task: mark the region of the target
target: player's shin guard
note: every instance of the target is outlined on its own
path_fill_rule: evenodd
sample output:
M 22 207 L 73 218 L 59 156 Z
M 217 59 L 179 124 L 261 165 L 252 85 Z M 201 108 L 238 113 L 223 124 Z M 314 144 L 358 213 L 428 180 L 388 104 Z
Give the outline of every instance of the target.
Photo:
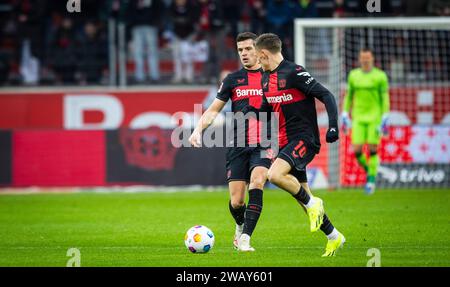
M 368 171 L 368 166 L 366 156 L 364 153 L 360 152 L 356 152 L 355 155 L 360 166 L 363 167 L 366 172 Z
M 370 154 L 368 168 L 368 181 L 373 182 L 375 182 L 375 180 L 377 173 L 379 163 L 379 159 L 378 155 L 376 151 L 371 151 Z
M 229 202 L 229 209 L 231 214 L 235 220 L 236 224 L 241 225 L 244 223 L 244 216 L 246 208 L 246 206 L 245 204 L 242 206 L 236 209 L 231 205 L 231 199 Z
M 245 211 L 245 217 L 243 233 L 251 236 L 255 228 L 260 216 L 262 210 L 263 204 L 263 191 L 260 189 L 250 189 L 249 192 L 249 199 L 247 207 Z

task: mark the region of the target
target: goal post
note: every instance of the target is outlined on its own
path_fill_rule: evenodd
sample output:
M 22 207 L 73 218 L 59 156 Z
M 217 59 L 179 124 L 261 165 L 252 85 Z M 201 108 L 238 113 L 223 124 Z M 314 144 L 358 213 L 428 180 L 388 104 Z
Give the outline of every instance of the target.
M 374 51 L 375 65 L 387 73 L 390 86 L 391 113 L 390 122 L 391 126 L 389 136 L 382 139 L 379 149 L 381 163 L 377 180 L 378 186 L 395 187 L 410 187 L 419 186 L 448 188 L 450 184 L 450 24 L 450 17 L 414 17 L 410 18 L 396 17 L 389 18 L 376 17 L 364 18 L 296 19 L 294 23 L 294 48 L 295 62 L 306 67 L 312 75 L 335 95 L 340 112 L 342 108 L 341 103 L 345 94 L 347 77 L 350 70 L 357 67 L 359 50 L 364 47 L 369 47 Z M 327 182 L 329 187 L 352 186 L 360 186 L 365 180 L 365 172 L 356 164 L 349 136 L 342 135 L 341 140 L 335 144 L 327 144 L 327 162 L 318 165 L 326 168 Z M 326 127 L 326 113 L 321 104 L 317 105 L 320 126 Z

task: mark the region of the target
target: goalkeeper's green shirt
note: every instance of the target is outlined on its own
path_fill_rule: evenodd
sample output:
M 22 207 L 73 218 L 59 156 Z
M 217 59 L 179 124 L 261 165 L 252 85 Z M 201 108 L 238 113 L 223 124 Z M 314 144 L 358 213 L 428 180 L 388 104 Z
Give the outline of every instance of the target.
M 368 123 L 381 122 L 382 115 L 389 112 L 389 87 L 387 75 L 381 70 L 375 67 L 374 66 L 370 72 L 365 72 L 360 68 L 354 69 L 349 73 L 348 82 L 347 93 L 344 100 L 344 111 L 348 112 L 352 110 L 351 116 L 353 121 L 356 121 Z

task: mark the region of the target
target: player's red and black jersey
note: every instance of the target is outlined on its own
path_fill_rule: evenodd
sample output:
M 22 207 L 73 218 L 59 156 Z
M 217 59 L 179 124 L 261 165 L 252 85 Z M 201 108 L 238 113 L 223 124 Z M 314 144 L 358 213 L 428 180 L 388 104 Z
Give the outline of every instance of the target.
M 289 142 L 301 139 L 308 142 L 317 154 L 320 149 L 320 141 L 315 102 L 315 97 L 325 104 L 329 119 L 329 123 L 330 127 L 337 127 L 337 108 L 335 100 L 332 94 L 311 76 L 304 67 L 295 64 L 284 59 L 275 70 L 263 74 L 262 84 L 264 97 L 261 111 L 271 111 L 279 113 L 279 126 L 278 141 L 280 149 L 287 145 Z
M 258 109 L 259 109 L 262 103 L 262 91 L 261 87 L 262 71 L 261 69 L 255 70 L 248 70 L 244 68 L 229 74 L 223 81 L 217 94 L 216 98 L 225 102 L 232 100 L 232 113 L 242 112 L 245 107 L 249 105 Z M 245 121 L 245 128 L 238 129 L 239 122 L 235 121 L 234 125 L 234 139 L 229 139 L 234 141 L 233 146 L 238 146 L 237 137 L 245 137 L 245 146 L 259 144 L 261 140 L 261 130 L 262 126 L 255 118 L 251 118 L 247 121 Z M 242 136 L 242 130 L 246 134 Z

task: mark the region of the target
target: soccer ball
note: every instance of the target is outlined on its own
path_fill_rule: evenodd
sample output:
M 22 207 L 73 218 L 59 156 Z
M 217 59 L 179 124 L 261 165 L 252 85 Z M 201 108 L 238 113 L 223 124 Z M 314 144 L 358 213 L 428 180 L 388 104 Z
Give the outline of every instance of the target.
M 212 249 L 214 244 L 215 238 L 213 233 L 210 229 L 205 226 L 198 225 L 191 228 L 186 232 L 184 240 L 187 248 L 193 253 L 205 253 Z

